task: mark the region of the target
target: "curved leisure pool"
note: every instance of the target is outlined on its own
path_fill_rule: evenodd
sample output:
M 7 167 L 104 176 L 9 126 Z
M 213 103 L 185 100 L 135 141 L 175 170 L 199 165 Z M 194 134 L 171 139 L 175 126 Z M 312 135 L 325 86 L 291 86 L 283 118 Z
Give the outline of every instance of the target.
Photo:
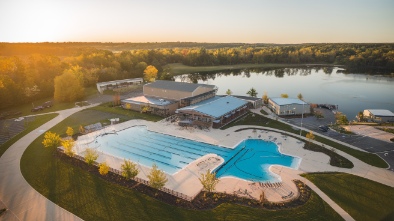
M 297 168 L 301 159 L 280 153 L 276 144 L 272 142 L 259 139 L 248 139 L 241 142 L 233 149 L 218 146 L 186 139 L 149 131 L 143 126 L 135 126 L 113 133 L 102 134 L 96 138 L 95 142 L 91 146 L 97 150 L 121 159 L 128 159 L 139 164 L 149 167 L 155 164 L 162 170 L 169 174 L 174 174 L 184 168 L 190 163 L 207 154 L 211 153 L 216 154 L 224 159 L 224 163 L 216 169 L 218 177 L 232 176 L 247 180 L 256 181 L 275 181 L 279 178 L 268 170 L 269 166 L 274 165 L 280 165 L 293 168 Z

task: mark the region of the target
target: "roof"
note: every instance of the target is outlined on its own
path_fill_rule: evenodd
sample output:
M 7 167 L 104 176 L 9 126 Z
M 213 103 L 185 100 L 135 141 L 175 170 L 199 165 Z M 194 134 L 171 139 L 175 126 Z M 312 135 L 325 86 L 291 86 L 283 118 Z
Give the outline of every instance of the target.
M 133 103 L 142 104 L 140 103 L 147 104 L 152 104 L 160 106 L 163 106 L 168 105 L 174 103 L 174 101 L 171 101 L 163 99 L 154 98 L 152 97 L 140 96 L 138 97 L 134 97 L 122 100 L 122 102 L 129 103 Z
M 307 104 L 307 103 L 299 99 L 295 98 L 283 98 L 280 97 L 276 98 L 268 98 L 278 105 L 282 106 L 283 105 L 298 104 L 302 104 L 300 105 L 305 104 L 303 105 Z
M 241 99 L 233 97 L 234 96 L 219 97 L 215 97 L 207 100 L 193 105 L 178 109 L 178 111 L 187 110 L 191 111 L 195 111 L 212 117 L 216 119 L 222 116 L 247 104 L 247 102 Z
M 366 109 L 375 116 L 393 117 L 394 117 L 394 113 L 391 112 L 391 111 L 383 109 Z
M 146 87 L 161 88 L 159 89 L 175 90 L 188 92 L 192 92 L 194 91 L 199 87 L 206 87 L 210 88 L 215 89 L 216 85 L 198 84 L 181 82 L 169 81 L 162 80 L 158 80 L 156 81 L 145 85 Z
M 234 97 L 239 98 L 245 100 L 251 101 L 255 101 L 262 100 L 262 98 L 247 96 L 235 95 L 231 95 Z
M 102 86 L 100 85 L 105 85 L 116 84 L 130 82 L 136 82 L 141 81 L 142 83 L 142 78 L 134 78 L 132 79 L 127 79 L 119 80 L 104 82 L 98 82 L 97 85 Z

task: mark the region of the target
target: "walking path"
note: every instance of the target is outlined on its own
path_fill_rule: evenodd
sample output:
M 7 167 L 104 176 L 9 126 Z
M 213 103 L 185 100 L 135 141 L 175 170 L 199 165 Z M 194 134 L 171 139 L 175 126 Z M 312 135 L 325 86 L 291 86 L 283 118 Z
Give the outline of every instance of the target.
M 69 116 L 81 110 L 92 106 L 85 106 L 87 107 L 69 109 L 56 112 L 58 116 L 34 130 L 16 142 L 4 153 L 0 159 L 0 208 L 4 207 L 8 209 L 0 218 L 0 220 L 14 221 L 15 220 L 81 220 L 80 218 L 60 207 L 39 193 L 27 183 L 22 174 L 20 168 L 20 160 L 25 150 L 30 144 L 32 142 L 45 131 L 54 126 Z
M 304 172 L 319 172 L 330 171 L 343 172 L 355 175 L 381 183 L 389 186 L 394 187 L 394 173 L 386 169 L 374 167 L 369 165 L 354 157 L 346 153 L 339 150 L 336 150 L 338 154 L 343 156 L 353 162 L 354 166 L 352 169 L 338 168 L 336 167 L 328 168 L 332 166 L 326 165 L 319 165 L 319 163 L 315 162 L 312 164 L 304 166 L 301 171 L 297 171 L 291 170 L 287 168 L 276 166 L 272 167 L 271 171 L 281 175 L 281 177 L 287 176 L 293 179 L 297 179 L 301 180 L 309 186 L 314 191 L 325 201 L 339 214 L 346 220 L 353 220 L 353 218 L 333 201 L 323 192 L 315 185 L 311 182 L 304 178 L 296 174 L 296 172 L 300 174 Z M 270 115 L 268 116 L 261 113 L 258 109 L 251 110 L 256 114 L 262 115 L 270 118 L 275 119 L 274 117 Z M 340 143 L 354 149 L 357 149 L 361 151 L 365 151 L 363 150 L 343 142 L 338 142 Z M 331 140 L 338 141 L 320 134 L 318 135 Z M 299 128 L 298 126 L 292 125 L 286 122 L 280 121 L 294 127 Z M 269 109 L 263 108 L 268 113 L 270 113 Z M 301 138 L 305 138 L 298 135 L 292 134 L 295 136 Z M 302 129 L 308 132 L 309 130 L 304 128 Z M 315 143 L 321 145 L 319 142 L 313 141 Z M 275 130 L 276 129 L 268 128 L 267 129 Z
M 5 207 L 9 210 L 0 217 L 0 221 L 5 220 L 81 220 L 80 218 L 58 206 L 40 194 L 28 184 L 22 175 L 20 169 L 20 160 L 26 148 L 41 134 L 74 113 L 91 106 L 60 111 L 58 116 L 20 139 L 7 150 L 0 159 L 0 207 Z M 354 220 L 351 216 L 334 202 L 330 198 L 311 182 L 298 175 L 305 172 L 332 171 L 344 172 L 360 176 L 369 179 L 394 187 L 394 173 L 387 170 L 370 166 L 348 154 L 338 150 L 338 154 L 343 155 L 354 163 L 354 168 L 348 169 L 333 167 L 326 163 L 327 157 L 323 154 L 311 152 L 307 154 L 314 155 L 311 159 L 320 155 L 324 158 L 322 161 L 308 161 L 308 157 L 303 158 L 303 162 L 299 170 L 295 170 L 279 166 L 272 166 L 271 171 L 281 176 L 283 180 L 289 180 L 298 179 L 303 181 L 337 212 L 340 215 L 346 220 Z M 245 126 L 239 126 L 224 130 L 212 130 L 207 132 L 201 131 L 196 133 L 192 131 L 181 131 L 163 124 L 156 124 L 150 126 L 150 129 L 162 130 L 165 129 L 169 134 L 173 133 L 177 135 L 184 135 L 190 138 L 201 139 L 207 142 L 215 144 L 228 144 L 224 146 L 232 146 L 243 137 L 254 136 L 252 131 L 235 132 L 236 129 L 245 128 Z M 280 141 L 284 144 L 281 148 L 285 153 L 292 150 L 293 145 L 289 145 L 290 139 Z M 249 188 L 250 184 L 246 182 L 243 183 L 239 182 L 240 187 Z M 276 129 L 260 127 L 263 129 L 275 130 Z M 254 112 L 260 114 L 259 109 Z M 297 152 L 303 154 L 303 150 Z M 227 135 L 231 132 L 232 136 Z

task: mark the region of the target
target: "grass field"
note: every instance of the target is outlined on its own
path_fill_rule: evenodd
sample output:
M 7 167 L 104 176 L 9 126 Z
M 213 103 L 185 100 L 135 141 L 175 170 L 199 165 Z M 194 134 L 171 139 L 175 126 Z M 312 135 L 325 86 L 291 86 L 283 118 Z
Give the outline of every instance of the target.
M 133 119 L 141 119 L 151 121 L 157 121 L 163 119 L 162 117 L 154 115 L 146 114 L 139 113 L 134 111 L 126 110 L 120 107 L 109 107 L 107 102 L 103 104 L 83 110 L 74 114 L 68 118 L 67 122 L 62 122 L 58 124 L 55 128 L 56 133 L 60 134 L 62 136 L 66 136 L 66 131 L 67 127 L 72 127 L 75 133 L 79 132 L 79 127 L 100 122 L 104 125 L 110 125 L 110 119 L 115 118 L 119 118 L 120 122 L 127 121 Z
M 24 136 L 33 130 L 57 116 L 59 114 L 52 113 L 54 114 L 48 114 L 44 115 L 36 116 L 34 120 L 28 123 L 26 127 L 23 131 L 12 138 L 6 142 L 1 145 L 0 146 L 0 158 L 8 148 L 17 141 Z
M 354 149 L 325 138 L 315 134 L 315 140 L 342 151 L 351 155 L 370 165 L 382 168 L 387 168 L 388 166 L 386 162 L 378 156 L 374 154 L 361 151 Z M 278 129 L 291 133 L 295 134 L 299 134 L 299 129 L 293 129 L 290 125 L 274 120 L 265 117 L 260 115 L 254 115 L 250 114 L 241 120 L 235 121 L 224 127 L 224 128 L 228 128 L 233 126 L 242 125 L 256 125 Z M 304 130 L 301 135 L 305 137 L 306 133 L 307 134 Z
M 180 63 L 172 63 L 165 66 L 171 69 L 171 74 L 176 75 L 191 73 L 200 72 L 220 71 L 225 70 L 236 70 L 250 68 L 277 68 L 298 67 L 305 67 L 308 65 L 304 64 L 277 64 L 273 63 L 259 64 L 241 64 L 229 65 L 207 66 L 190 66 L 184 65 Z
M 375 220 L 394 220 L 394 188 L 372 181 L 353 175 L 341 173 L 312 173 L 302 175 L 310 180 L 346 211 L 356 220 L 374 221 Z
M 227 204 L 222 205 L 212 210 L 200 211 L 187 210 L 168 205 L 135 191 L 108 182 L 81 169 L 68 164 L 53 156 L 54 149 L 46 149 L 42 145 L 43 134 L 26 149 L 21 161 L 21 168 L 23 176 L 35 189 L 48 198 L 59 205 L 86 220 L 259 220 L 263 219 L 272 220 L 342 220 L 320 197 L 313 193 L 310 201 L 301 207 L 288 210 L 274 211 L 260 210 L 237 205 Z M 104 112 L 94 109 L 88 109 L 70 116 L 50 130 L 59 133 L 64 133 L 66 125 L 78 125 L 82 122 L 87 123 L 95 121 L 105 120 Z M 94 119 L 86 122 L 87 116 Z
M 57 111 L 71 108 L 75 107 L 75 102 L 60 102 L 54 101 L 53 97 L 48 97 L 50 98 L 45 98 L 39 99 L 35 101 L 32 103 L 25 104 L 12 107 L 0 110 L 0 113 L 9 112 L 21 112 L 23 113 L 19 116 L 25 116 L 35 114 L 39 114 Z M 44 110 L 35 112 L 31 112 L 32 107 L 33 109 L 33 103 L 35 107 L 36 106 L 41 106 L 44 102 L 52 100 L 53 102 L 53 106 L 49 108 L 45 108 Z M 85 88 L 85 97 L 91 96 L 98 93 L 97 88 L 93 87 L 88 87 L 90 88 Z

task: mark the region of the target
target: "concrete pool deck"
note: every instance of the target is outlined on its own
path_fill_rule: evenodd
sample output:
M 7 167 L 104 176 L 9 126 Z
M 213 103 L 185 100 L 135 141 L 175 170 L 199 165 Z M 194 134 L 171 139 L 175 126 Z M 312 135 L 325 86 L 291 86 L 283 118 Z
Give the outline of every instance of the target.
M 159 122 L 155 123 L 139 120 L 132 120 L 126 122 L 108 127 L 105 129 L 79 137 L 76 147 L 77 151 L 82 157 L 86 147 L 89 147 L 89 143 L 93 142 L 96 136 L 105 133 L 122 130 L 131 127 L 144 125 L 149 130 L 156 132 L 184 138 L 230 148 L 235 148 L 239 143 L 245 139 L 251 138 L 262 139 L 270 141 L 276 141 L 281 152 L 289 155 L 296 156 L 296 152 L 289 149 L 290 145 L 298 150 L 302 150 L 303 142 L 299 142 L 295 139 L 272 132 L 264 131 L 257 132 L 251 135 L 251 131 L 236 132 L 225 130 L 211 130 L 207 131 L 190 128 L 186 129 L 166 122 Z M 196 160 L 180 171 L 172 175 L 167 175 L 168 181 L 165 186 L 167 188 L 189 196 L 193 198 L 202 190 L 202 186 L 198 178 L 209 169 L 212 171 L 223 162 L 222 158 L 214 154 L 208 154 Z M 218 184 L 216 190 L 221 192 L 234 193 L 240 192 L 243 197 L 246 189 L 247 197 L 252 197 L 258 199 L 262 190 L 264 190 L 267 199 L 276 202 L 283 201 L 283 197 L 287 196 L 287 199 L 297 196 L 297 190 L 295 184 L 290 180 L 283 181 L 280 188 L 261 186 L 252 182 L 231 177 L 225 177 Z M 106 161 L 112 168 L 119 170 L 123 160 L 100 152 L 97 162 L 102 162 Z M 147 176 L 150 172 L 150 167 L 138 164 L 140 172 L 137 177 L 144 180 L 148 180 Z M 206 160 L 209 158 L 216 158 L 221 160 L 210 162 Z M 196 166 L 202 162 L 206 162 L 204 167 Z M 313 152 L 304 154 L 316 154 Z
M 80 220 L 80 218 L 58 206 L 46 198 L 31 187 L 22 176 L 20 169 L 20 160 L 23 153 L 30 143 L 42 133 L 74 113 L 88 107 L 84 107 L 60 111 L 58 116 L 34 130 L 13 144 L 3 155 L 0 159 L 0 166 L 2 169 L 0 172 L 0 206 L 8 208 L 7 212 L 0 217 L 0 220 Z M 292 183 L 292 179 L 300 179 L 309 186 L 327 203 L 346 220 L 354 220 L 348 214 L 312 183 L 298 174 L 306 172 L 322 172 L 327 171 L 340 172 L 344 172 L 352 174 L 394 187 L 394 173 L 386 169 L 378 168 L 368 165 L 353 157 L 341 151 L 336 150 L 337 153 L 351 160 L 354 164 L 354 168 L 350 169 L 343 169 L 330 166 L 325 155 L 314 156 L 313 153 L 300 152 L 300 155 L 304 155 L 303 161 L 297 171 L 295 170 L 279 166 L 272 166 L 270 169 L 273 173 L 280 174 L 283 183 Z M 234 130 L 250 127 L 248 126 L 239 126 L 223 130 L 212 130 L 208 131 L 188 129 L 189 130 L 181 130 L 176 126 L 161 122 L 154 123 L 145 121 L 136 121 L 132 124 L 141 125 L 146 125 L 153 131 L 156 127 L 159 132 L 170 133 L 190 139 L 213 142 L 217 144 L 221 142 L 227 144 L 236 143 L 236 137 L 244 139 Z M 247 189 L 252 183 L 246 181 L 233 178 L 222 178 L 219 184 L 226 185 L 231 187 L 231 182 L 238 185 L 236 191 L 242 188 Z M 283 142 L 283 152 L 287 151 L 291 151 L 290 143 Z M 198 188 L 199 181 L 195 183 L 189 182 L 185 188 Z M 252 130 L 243 131 L 243 136 L 254 136 Z M 187 175 L 191 177 L 196 177 L 191 173 L 184 175 L 187 181 Z M 273 130 L 275 129 L 253 126 L 262 129 Z M 93 137 L 93 135 L 87 135 L 86 139 Z M 280 132 L 277 132 L 275 136 L 281 136 Z M 110 127 L 104 130 L 110 130 Z
M 292 180 L 297 179 L 307 182 L 307 180 L 298 175 L 307 172 L 346 172 L 373 180 L 394 187 L 394 174 L 384 169 L 377 168 L 370 166 L 351 156 L 338 150 L 337 153 L 347 158 L 353 162 L 355 167 L 351 169 L 345 169 L 331 166 L 329 163 L 329 157 L 322 153 L 310 151 L 303 149 L 304 142 L 288 136 L 283 135 L 279 132 L 267 131 L 274 129 L 255 126 L 252 127 L 260 129 L 255 132 L 251 129 L 235 132 L 236 130 L 249 127 L 247 126 L 238 126 L 223 130 L 212 129 L 210 130 L 203 130 L 191 128 L 183 128 L 171 123 L 164 121 L 156 122 L 151 122 L 140 120 L 133 120 L 108 127 L 107 128 L 81 137 L 78 141 L 82 144 L 92 142 L 96 136 L 102 133 L 120 130 L 134 126 L 147 126 L 147 129 L 156 132 L 184 138 L 230 148 L 236 147 L 242 140 L 250 138 L 258 139 L 262 139 L 275 142 L 279 146 L 279 150 L 285 154 L 302 158 L 301 162 L 297 170 L 275 165 L 270 167 L 270 171 L 280 176 L 281 181 L 280 185 L 270 186 L 260 184 L 232 177 L 222 177 L 216 188 L 217 192 L 225 192 L 241 196 L 259 199 L 262 189 L 267 200 L 274 202 L 280 202 L 298 196 L 297 188 Z M 202 187 L 198 179 L 201 173 L 205 173 L 207 169 L 213 170 L 223 161 L 212 164 L 208 164 L 203 169 L 196 165 L 210 157 L 216 157 L 207 155 L 189 164 L 187 167 L 173 175 L 167 175 L 168 181 L 165 187 L 172 190 L 179 192 L 188 196 L 193 197 L 201 191 Z M 123 159 L 119 159 L 105 154 L 101 154 L 97 162 L 107 161 L 113 169 L 119 169 Z M 139 165 L 140 172 L 138 177 L 145 180 L 150 171 L 149 167 Z M 82 145 L 76 149 L 81 148 L 80 153 L 84 148 Z

